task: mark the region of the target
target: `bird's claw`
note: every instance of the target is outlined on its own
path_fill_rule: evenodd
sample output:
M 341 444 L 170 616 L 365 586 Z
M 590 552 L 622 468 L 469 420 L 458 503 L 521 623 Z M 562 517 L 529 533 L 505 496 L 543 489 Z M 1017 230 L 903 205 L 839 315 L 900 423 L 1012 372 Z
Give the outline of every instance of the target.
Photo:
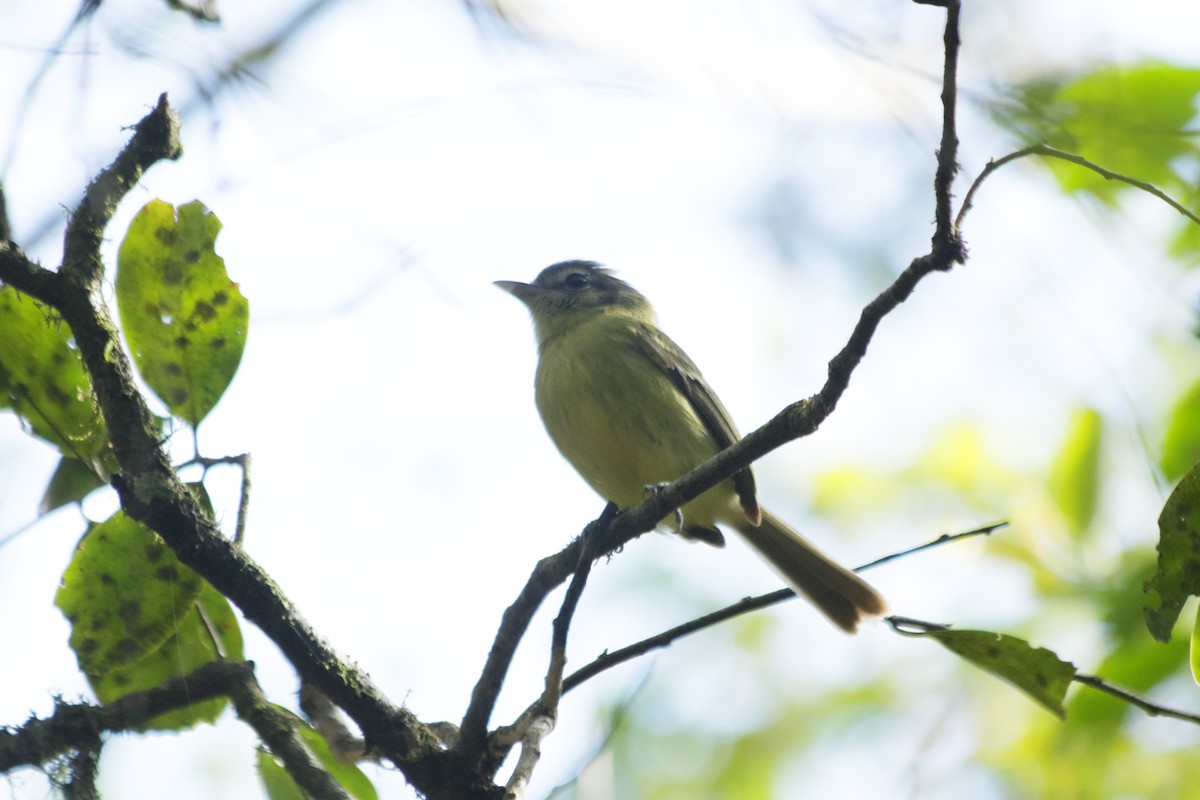
M 670 483 L 665 481 L 644 486 L 644 492 L 646 496 L 658 496 Z M 676 508 L 673 515 L 676 523 L 676 533 L 682 534 L 684 529 L 684 516 L 681 508 Z

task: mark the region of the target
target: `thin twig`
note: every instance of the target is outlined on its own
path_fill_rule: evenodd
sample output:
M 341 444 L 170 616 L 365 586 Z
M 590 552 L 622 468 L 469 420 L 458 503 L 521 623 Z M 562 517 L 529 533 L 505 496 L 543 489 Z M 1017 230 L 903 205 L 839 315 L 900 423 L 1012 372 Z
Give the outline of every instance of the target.
M 12 228 L 8 212 L 6 195 L 3 182 L 0 182 L 0 241 L 6 242 L 11 240 L 12 236 Z
M 750 597 L 617 650 L 604 653 L 563 680 L 563 694 L 602 672 L 652 651 L 670 646 L 679 639 L 742 615 L 787 601 L 797 596 L 789 587 L 761 595 Z M 1008 524 L 1002 522 L 955 534 L 944 534 L 935 539 L 918 546 L 880 558 L 855 568 L 854 572 L 861 572 L 890 562 L 905 556 L 948 544 L 987 534 Z M 894 620 L 908 620 L 900 617 L 888 617 L 889 624 Z
M 251 457 L 249 452 L 234 456 L 226 456 L 211 458 L 197 454 L 178 468 L 194 465 L 201 465 L 206 473 L 212 467 L 222 465 L 230 465 L 237 466 L 241 473 L 238 508 L 233 543 L 243 545 L 251 487 L 250 471 L 251 463 Z
M 897 559 L 902 558 L 926 550 L 964 539 L 980 536 L 986 536 L 1009 525 L 1008 521 L 1003 521 L 954 534 L 943 534 L 936 539 L 921 545 L 896 553 L 884 556 L 876 560 L 855 568 L 854 572 L 860 572 L 880 566 Z
M 576 568 L 552 627 L 551 655 L 542 696 L 511 726 L 497 731 L 488 743 L 490 761 L 483 767 L 489 775 L 500 766 L 512 744 L 519 740 L 521 744 L 521 754 L 516 767 L 506 786 L 506 800 L 515 800 L 522 795 L 540 756 L 540 741 L 554 729 L 563 689 L 563 676 L 567 660 L 566 649 L 569 627 L 588 578 L 597 545 L 607 527 L 618 513 L 617 505 L 609 503 L 601 517 L 585 530 Z
M 541 741 L 554 729 L 554 720 L 546 716 L 538 716 L 531 723 L 521 741 L 521 750 L 516 767 L 506 787 L 504 800 L 521 800 L 524 796 L 533 771 L 541 755 Z
M 930 622 L 902 616 L 893 615 L 885 618 L 885 620 L 895 633 L 905 636 L 923 636 L 929 633 L 948 630 L 952 627 L 946 624 Z
M 974 181 L 968 191 L 955 221 L 955 229 L 961 228 L 964 218 L 973 206 L 974 195 L 985 179 L 1005 164 L 1029 156 L 1038 156 L 1062 160 L 1093 171 L 1105 179 L 1124 183 L 1147 193 L 1162 201 L 1194 223 L 1200 224 L 1200 217 L 1153 184 L 1118 173 L 1101 166 L 1079 155 L 1058 149 L 1042 143 L 1012 152 L 1000 158 L 989 161 Z
M 1114 685 L 1097 676 L 1083 673 L 1075 673 L 1072 680 L 1116 697 L 1140 709 L 1151 716 L 1159 716 L 1172 718 L 1200 725 L 1200 714 L 1175 710 L 1156 703 L 1141 695 Z
M 579 536 L 560 552 L 539 561 L 516 599 L 504 612 L 490 651 L 461 723 L 458 749 L 467 755 L 468 760 L 475 761 L 481 756 L 487 743 L 486 727 L 502 687 L 517 646 L 545 597 L 568 578 L 578 561 L 578 555 L 583 546 L 583 537 Z
M 248 452 L 242 455 L 241 466 L 242 476 L 234 538 L 233 542 L 241 547 L 244 543 L 251 487 L 251 457 Z

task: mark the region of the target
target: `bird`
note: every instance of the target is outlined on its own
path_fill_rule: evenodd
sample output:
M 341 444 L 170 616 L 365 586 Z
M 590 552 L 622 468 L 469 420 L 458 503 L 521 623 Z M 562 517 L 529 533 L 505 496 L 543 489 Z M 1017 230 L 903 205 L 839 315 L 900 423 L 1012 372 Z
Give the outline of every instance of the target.
M 654 487 L 672 481 L 741 439 L 728 412 L 688 354 L 658 328 L 654 309 L 643 295 L 598 262 L 569 259 L 544 268 L 532 283 L 503 280 L 494 284 L 519 299 L 531 313 L 539 355 L 535 378 L 535 402 L 547 432 L 561 454 L 600 496 L 623 509 L 639 504 Z M 659 525 L 667 527 L 672 519 L 683 537 L 720 547 L 726 542 L 718 524 L 735 530 L 797 593 L 807 598 L 841 630 L 854 634 L 861 620 L 886 614 L 887 604 L 879 592 L 758 504 L 754 474 L 748 467 L 690 501 Z

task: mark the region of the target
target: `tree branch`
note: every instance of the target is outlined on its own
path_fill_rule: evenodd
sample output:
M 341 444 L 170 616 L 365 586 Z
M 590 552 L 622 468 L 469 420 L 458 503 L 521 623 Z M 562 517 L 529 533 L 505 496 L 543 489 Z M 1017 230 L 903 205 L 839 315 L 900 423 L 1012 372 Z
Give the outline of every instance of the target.
M 131 694 L 105 706 L 57 701 L 52 715 L 46 719 L 32 718 L 18 729 L 0 729 L 0 773 L 22 766 L 38 766 L 67 755 L 71 765 L 71 782 L 63 790 L 71 797 L 97 797 L 94 784 L 96 758 L 102 743 L 101 735 L 141 730 L 157 716 L 214 698 L 229 696 L 240 719 L 250 725 L 308 796 L 320 800 L 349 800 L 344 790 L 316 762 L 299 737 L 295 718 L 277 710 L 264 696 L 254 676 L 253 664 L 246 662 L 214 661 L 147 691 Z
M 99 249 L 106 228 L 119 203 L 149 167 L 163 160 L 175 160 L 182 156 L 178 119 L 164 92 L 153 110 L 134 126 L 134 134 L 115 161 L 97 175 L 88 186 L 81 201 L 72 214 L 65 233 L 62 275 L 81 285 L 94 286 L 104 272 Z
M 275 707 L 267 698 L 251 672 L 247 670 L 230 684 L 228 693 L 239 718 L 252 727 L 274 757 L 280 760 L 288 773 L 309 799 L 316 800 L 349 800 L 349 796 L 339 783 L 319 764 L 300 737 L 297 718 Z
M 128 695 L 107 706 L 96 706 L 84 703 L 74 704 L 56 700 L 53 714 L 46 719 L 32 718 L 19 728 L 0 728 L 0 773 L 21 766 L 36 766 L 74 751 L 98 749 L 101 734 L 138 730 L 157 715 L 199 702 L 228 694 L 232 677 L 250 670 L 249 665 L 231 662 L 212 662 L 185 676 L 173 679 L 154 689 Z
M 98 248 L 103 229 L 117 203 L 155 159 L 178 155 L 176 120 L 164 99 L 135 129 L 134 137 L 113 163 L 93 181 L 71 219 L 65 241 L 64 265 L 58 274 L 31 263 L 12 245 L 0 244 L 0 279 L 58 310 L 72 330 L 110 434 L 120 472 L 112 478 L 125 512 L 158 533 L 179 557 L 239 607 L 243 614 L 275 642 L 304 678 L 318 686 L 353 719 L 380 753 L 395 762 L 415 786 L 432 797 L 486 797 L 497 789 L 468 771 L 444 769 L 448 756 L 431 733 L 411 712 L 391 704 L 360 669 L 345 662 L 313 631 L 265 572 L 236 545 L 229 542 L 182 484 L 160 444 L 157 425 L 134 381 L 132 368 L 96 287 L 103 274 Z

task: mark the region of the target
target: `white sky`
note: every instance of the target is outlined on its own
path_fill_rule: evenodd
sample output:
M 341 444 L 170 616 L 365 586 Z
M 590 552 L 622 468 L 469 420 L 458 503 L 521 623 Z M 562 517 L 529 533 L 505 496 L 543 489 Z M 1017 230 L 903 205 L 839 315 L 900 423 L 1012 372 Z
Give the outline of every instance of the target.
M 694 356 L 746 431 L 789 402 L 814 392 L 863 304 L 928 243 L 942 15 L 934 8 L 894 3 L 555 2 L 523 6 L 531 23 L 554 38 L 544 49 L 480 35 L 455 2 L 346 2 L 318 20 L 269 67 L 207 106 L 195 100 L 194 74 L 270 29 L 295 3 L 225 4 L 221 28 L 201 28 L 147 0 L 110 0 L 37 90 L 4 183 L 17 240 L 77 201 L 82 184 L 114 154 L 161 90 L 186 107 L 183 160 L 155 167 L 119 211 L 108 253 L 145 200 L 204 201 L 225 223 L 217 247 L 251 304 L 253 324 L 239 377 L 200 432 L 205 454 L 254 453 L 254 486 L 247 546 L 320 632 L 425 720 L 458 720 L 499 618 L 537 559 L 563 546 L 602 506 L 545 439 L 532 404 L 533 342 L 524 309 L 490 285 L 495 278 L 530 280 L 542 266 L 569 257 L 606 261 L 655 302 L 665 329 Z M 947 422 L 981 420 L 994 451 L 1022 470 L 1046 463 L 1073 405 L 1089 403 L 1130 424 L 1159 418 L 1163 382 L 1196 366 L 1196 353 L 1149 351 L 1152 342 L 1187 329 L 1193 293 L 1155 248 L 1173 213 L 1147 203 L 1114 224 L 1064 199 L 1042 173 L 1021 165 L 991 179 L 968 223 L 969 265 L 928 282 L 884 327 L 836 414 L 818 434 L 765 460 L 758 471 L 764 499 L 851 564 L 989 520 L 938 507 L 868 525 L 838 540 L 832 525 L 803 515 L 809 479 L 844 463 L 906 464 Z M 1078 2 L 971 4 L 966 15 L 963 87 L 982 94 L 1052 64 L 1068 68 L 1147 56 L 1185 60 L 1195 52 L 1192 4 Z M 774 587 L 772 578 L 738 544 L 721 554 L 653 535 L 596 572 L 572 635 L 572 666 L 719 604 Z M 86 695 L 51 597 L 82 525 L 67 509 L 0 551 L 0 641 L 9 642 L 0 725 L 49 710 L 51 693 Z M 116 798 L 257 797 L 248 732 L 228 719 L 216 729 L 115 742 L 105 749 L 103 788 Z M 1025 591 L 1022 575 L 986 568 L 978 551 L 936 556 L 875 575 L 898 613 L 987 627 L 1022 617 L 1022 601 L 1003 609 L 972 588 L 989 575 L 988 595 Z M 853 663 L 872 675 L 913 656 L 882 628 L 850 641 L 796 605 L 779 609 L 781 670 L 803 658 L 806 685 L 834 685 Z M 7 152 L 24 87 L 75 8 L 60 2 L 0 12 L 0 152 Z M 645 666 L 625 670 L 567 699 L 532 796 L 569 777 L 598 740 L 592 703 L 628 692 Z M 0 535 L 30 521 L 55 456 L 0 416 Z M 795 179 L 799 257 L 785 268 L 752 222 L 777 178 Z M 748 726 L 772 699 L 713 666 L 686 676 L 692 697 L 718 696 L 743 713 L 696 724 Z M 493 722 L 507 721 L 539 691 L 552 614 L 536 621 Z M 962 165 L 968 175 L 1011 147 L 970 103 L 964 104 Z M 1113 535 L 1142 536 L 1162 493 L 1144 469 L 1129 482 Z M 249 652 L 273 696 L 290 704 L 295 680 L 268 643 L 248 629 Z M 841 787 L 838 762 L 805 780 L 816 794 Z M 15 797 L 44 797 L 44 782 L 23 772 L 10 785 Z M 213 489 L 231 526 L 236 488 L 214 473 Z M 888 787 L 907 770 L 904 752 L 887 755 L 879 779 Z M 28 250 L 47 264 L 57 263 L 57 233 Z M 387 798 L 408 796 L 396 776 L 372 770 Z M 681 646 L 659 657 L 658 676 L 679 674 Z M 967 769 L 946 790 L 992 791 Z M 1137 451 L 1131 424 L 1114 437 L 1119 452 Z M 105 516 L 112 498 L 97 497 L 86 511 Z M 820 642 L 799 655 L 790 641 Z

